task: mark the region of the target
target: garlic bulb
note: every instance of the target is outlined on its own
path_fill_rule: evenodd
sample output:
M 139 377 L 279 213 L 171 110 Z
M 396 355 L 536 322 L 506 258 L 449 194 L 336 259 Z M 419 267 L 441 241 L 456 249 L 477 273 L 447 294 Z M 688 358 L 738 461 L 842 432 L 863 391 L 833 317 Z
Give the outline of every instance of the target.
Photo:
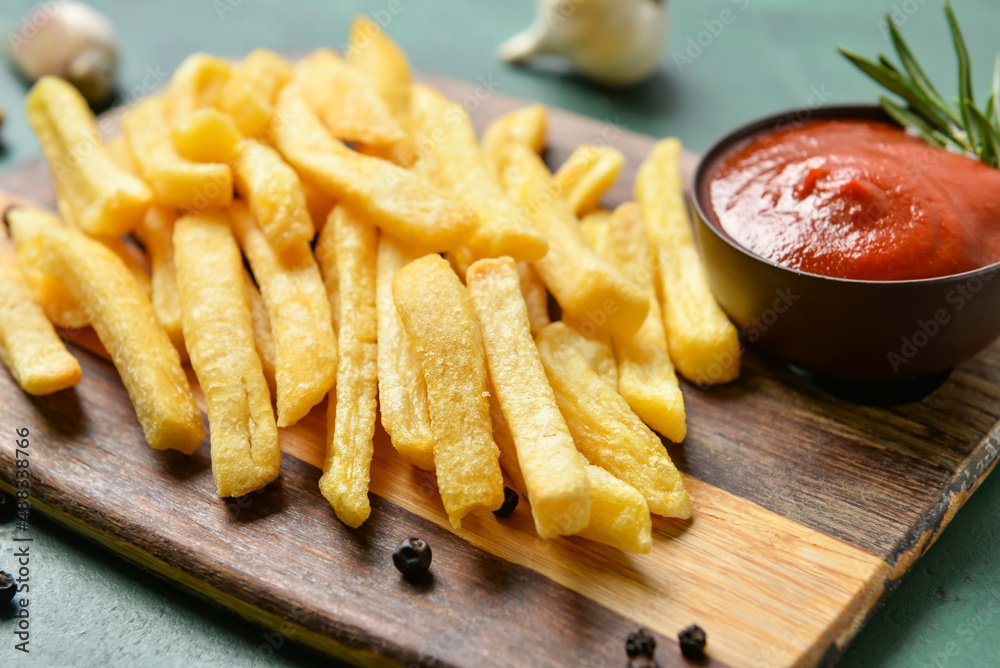
M 536 19 L 530 27 L 500 45 L 499 56 L 509 62 L 520 63 L 538 54 L 552 54 L 566 56 L 583 75 L 607 85 L 626 85 L 637 82 L 649 75 L 657 65 L 664 45 L 667 26 L 667 0 L 537 0 Z
M 64 78 L 74 85 L 92 105 L 100 105 L 109 99 L 114 89 L 114 79 L 117 66 L 117 50 L 114 30 L 109 20 L 90 6 L 77 2 L 41 2 L 22 22 L 20 28 L 11 34 L 8 43 L 9 56 L 25 78 L 31 83 L 46 75 L 54 75 Z

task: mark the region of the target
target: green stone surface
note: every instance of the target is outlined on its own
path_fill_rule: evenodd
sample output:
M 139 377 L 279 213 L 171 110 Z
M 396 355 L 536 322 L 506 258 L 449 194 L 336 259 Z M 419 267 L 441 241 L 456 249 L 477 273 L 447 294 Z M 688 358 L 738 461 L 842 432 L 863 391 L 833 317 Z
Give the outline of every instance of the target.
M 833 51 L 838 44 L 867 55 L 891 49 L 878 25 L 883 13 L 895 10 L 905 21 L 902 30 L 931 77 L 946 89 L 954 87 L 955 67 L 941 10 L 934 0 L 703 0 L 671 3 L 670 40 L 659 73 L 647 83 L 627 90 L 609 90 L 588 84 L 553 62 L 534 70 L 512 68 L 496 60 L 493 47 L 531 21 L 533 3 L 528 0 L 381 0 L 377 2 L 245 0 L 173 0 L 169 2 L 102 0 L 91 3 L 109 15 L 118 29 L 122 55 L 119 81 L 125 102 L 160 84 L 186 55 L 197 50 L 235 56 L 257 46 L 289 51 L 342 45 L 351 16 L 364 10 L 390 16 L 387 30 L 406 50 L 415 68 L 469 81 L 488 80 L 499 91 L 624 124 L 631 130 L 657 135 L 677 135 L 696 152 L 733 127 L 764 113 L 821 102 L 873 101 L 878 91 Z M 44 666 L 332 665 L 309 649 L 268 636 L 267 632 L 185 593 L 41 518 L 34 518 L 30 532 L 33 537 L 31 654 L 15 652 L 11 620 L 0 618 L 0 665 Z M 844 666 L 1000 666 L 1000 499 L 1000 480 L 995 476 L 980 489 L 862 631 L 841 660 Z M 972 54 L 977 88 L 984 100 L 996 51 L 1000 6 L 995 0 L 953 0 Z M 6 107 L 0 168 L 6 168 L 38 154 L 21 106 L 26 87 L 11 67 L 0 67 L 0 100 Z M 674 61 L 727 8 L 736 18 L 716 36 L 700 36 L 707 46 L 681 68 Z M 0 31 L 5 43 L 33 2 L 4 0 L 0 8 Z M 0 524 L 0 569 L 12 561 L 14 526 Z

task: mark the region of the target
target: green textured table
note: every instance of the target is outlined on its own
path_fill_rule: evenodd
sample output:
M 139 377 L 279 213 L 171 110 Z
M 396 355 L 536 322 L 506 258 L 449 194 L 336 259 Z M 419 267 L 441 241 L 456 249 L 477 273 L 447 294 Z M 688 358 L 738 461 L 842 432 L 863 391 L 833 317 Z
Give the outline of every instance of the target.
M 536 100 L 600 118 L 611 118 L 633 130 L 656 135 L 677 134 L 694 151 L 704 150 L 713 139 L 744 120 L 779 109 L 823 102 L 835 103 L 873 99 L 877 91 L 833 52 L 838 43 L 868 55 L 889 48 L 878 22 L 882 12 L 894 10 L 907 19 L 903 30 L 935 81 L 954 82 L 953 57 L 947 51 L 947 36 L 938 3 L 925 0 L 798 0 L 702 0 L 672 4 L 671 45 L 665 53 L 661 72 L 648 83 L 626 91 L 608 91 L 553 71 L 524 71 L 499 64 L 492 47 L 530 21 L 533 3 L 528 0 L 353 2 L 253 0 L 178 0 L 155 3 L 104 0 L 92 2 L 110 16 L 119 30 L 123 56 L 120 84 L 126 99 L 161 83 L 189 52 L 201 50 L 234 55 L 258 46 L 291 51 L 342 44 L 350 17 L 361 11 L 377 12 L 398 5 L 387 31 L 404 46 L 416 68 L 470 81 L 482 80 L 503 93 Z M 331 665 L 328 659 L 270 634 L 182 592 L 35 515 L 32 522 L 32 631 L 30 656 L 13 650 L 12 620 L 0 618 L 0 665 L 75 666 L 110 665 Z M 1000 513 L 1000 477 L 988 479 L 855 641 L 840 663 L 847 666 L 994 666 L 1000 662 Z M 1000 13 L 996 0 L 953 0 L 972 52 L 978 88 L 986 91 Z M 20 107 L 26 89 L 9 68 L 0 68 L 0 99 L 7 108 L 0 169 L 35 155 L 38 150 Z M 0 13 L 0 31 L 6 38 L 32 3 L 28 0 L 4 0 Z M 699 51 L 688 45 L 727 8 L 736 18 Z M 14 549 L 12 525 L 0 525 L 0 569 L 11 565 Z M 676 52 L 691 60 L 679 67 L 672 56 Z

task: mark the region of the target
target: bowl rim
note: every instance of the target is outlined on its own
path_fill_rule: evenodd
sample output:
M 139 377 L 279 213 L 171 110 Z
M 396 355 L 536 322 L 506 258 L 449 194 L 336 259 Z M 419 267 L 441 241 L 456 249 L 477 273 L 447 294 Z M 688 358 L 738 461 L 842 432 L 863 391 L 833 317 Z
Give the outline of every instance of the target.
M 777 129 L 786 125 L 803 124 L 820 120 L 852 119 L 873 120 L 899 126 L 878 104 L 856 103 L 793 108 L 762 116 L 738 126 L 715 141 L 702 155 L 695 170 L 690 197 L 692 207 L 698 219 L 719 239 L 733 249 L 750 259 L 804 279 L 821 280 L 860 286 L 925 286 L 972 279 L 980 275 L 991 274 L 1000 271 L 1000 261 L 961 273 L 927 278 L 895 280 L 875 280 L 843 278 L 803 271 L 780 264 L 753 252 L 734 241 L 720 226 L 713 216 L 707 214 L 710 209 L 702 199 L 703 190 L 700 186 L 708 177 L 709 168 L 735 145 L 765 131 Z M 797 118 L 804 113 L 804 118 Z

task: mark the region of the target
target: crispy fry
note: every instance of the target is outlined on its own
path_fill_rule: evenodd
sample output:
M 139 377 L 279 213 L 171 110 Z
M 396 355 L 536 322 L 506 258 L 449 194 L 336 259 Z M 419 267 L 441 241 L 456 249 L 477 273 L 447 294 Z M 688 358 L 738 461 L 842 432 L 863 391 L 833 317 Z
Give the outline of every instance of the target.
M 481 333 L 488 373 L 506 422 L 513 436 L 522 474 L 526 485 L 537 532 L 543 538 L 574 534 L 586 527 L 589 521 L 590 496 L 583 465 L 547 380 L 531 335 L 527 311 L 521 292 L 519 276 L 514 260 L 507 258 L 481 260 L 472 265 L 467 276 L 469 299 Z
M 379 403 L 382 424 L 394 447 L 408 462 L 426 470 L 434 470 L 433 449 L 433 437 L 427 403 L 427 390 L 419 360 L 397 312 L 392 293 L 392 281 L 397 272 L 418 256 L 408 253 L 403 245 L 387 235 L 382 235 L 379 240 L 377 264 L 378 370 Z
M 213 107 L 205 107 L 191 112 L 176 120 L 171 131 L 171 139 L 178 154 L 188 160 L 196 162 L 231 164 L 237 159 L 237 146 L 243 138 L 232 117 Z
M 619 370 L 618 390 L 636 414 L 648 425 L 674 442 L 681 442 L 686 434 L 685 413 L 683 399 L 674 368 L 668 353 L 666 335 L 654 284 L 655 264 L 650 251 L 639 209 L 633 201 L 619 206 L 615 211 L 611 220 L 589 219 L 582 222 L 582 229 L 593 247 L 604 257 L 620 268 L 624 274 L 643 286 L 649 296 L 650 310 L 641 328 L 631 337 L 614 337 L 613 342 Z
M 567 340 L 570 335 L 567 325 L 558 322 L 552 324 L 536 338 L 541 360 L 557 401 L 578 449 L 593 464 L 603 468 L 616 477 L 635 487 L 645 497 L 651 512 L 668 517 L 690 518 L 691 503 L 680 475 L 657 436 L 635 415 L 621 396 L 602 381 Z
M 564 311 L 583 323 L 588 323 L 599 333 L 629 335 L 635 332 L 644 320 L 648 307 L 647 298 L 611 265 L 596 254 L 588 245 L 568 204 L 553 195 L 551 175 L 539 156 L 524 144 L 508 141 L 498 155 L 501 159 L 496 171 L 506 190 L 524 209 L 549 242 L 549 253 L 533 265 Z
M 288 84 L 279 96 L 279 115 L 284 121 L 276 125 L 276 144 L 285 159 L 306 179 L 310 180 L 346 206 L 362 211 L 376 224 L 391 234 L 426 251 L 441 251 L 456 247 L 470 236 L 476 225 L 476 213 L 464 205 L 448 199 L 425 180 L 410 171 L 379 159 L 358 154 L 331 137 L 322 127 L 298 93 L 295 84 Z
M 244 268 L 244 282 L 252 320 L 255 345 L 261 363 L 264 376 L 272 395 L 276 394 L 275 367 L 276 363 L 275 345 L 270 322 L 265 303 L 256 285 Z
M 494 152 L 503 150 L 502 145 L 507 141 L 512 140 L 519 143 L 528 145 L 535 153 L 541 153 L 545 147 L 545 140 L 547 129 L 547 111 L 544 105 L 536 104 L 523 107 L 508 113 L 492 121 L 484 133 L 482 143 L 484 152 L 489 156 Z M 488 162 L 497 162 L 491 156 Z
M 191 210 L 225 207 L 232 201 L 233 182 L 232 173 L 227 165 L 219 163 L 196 163 L 181 157 L 174 147 L 167 122 L 165 99 L 158 97 L 150 97 L 135 105 L 125 116 L 122 123 L 124 134 L 139 171 L 143 178 L 152 187 L 159 203 Z
M 554 182 L 558 187 L 562 198 L 568 203 L 578 217 L 598 209 L 600 198 L 615 182 L 625 163 L 624 155 L 618 150 L 608 146 L 590 145 L 585 144 L 576 147 L 572 154 L 560 167 L 554 175 Z
M 276 251 L 280 252 L 290 247 L 311 241 L 315 233 L 299 178 L 295 172 L 274 149 L 252 139 L 242 140 L 237 150 L 238 157 L 233 166 L 236 187 L 242 198 L 248 201 L 251 210 L 267 240 Z
M 354 66 L 370 80 L 403 132 L 403 137 L 390 146 L 380 147 L 363 145 L 359 147 L 361 151 L 390 160 L 400 165 L 409 166 L 414 156 L 414 148 L 411 135 L 410 102 L 411 73 L 409 63 L 403 51 L 388 37 L 377 23 L 364 15 L 358 15 L 351 25 L 347 55 L 348 62 Z
M 570 316 L 564 314 L 563 322 L 567 325 L 569 330 L 566 334 L 564 342 L 582 355 L 592 369 L 613 389 L 618 390 L 619 374 L 614 348 L 610 337 L 595 333 L 593 326 L 587 322 L 582 323 Z
M 427 255 L 408 264 L 393 278 L 393 296 L 403 324 L 417 352 L 427 387 L 429 413 L 434 437 L 434 463 L 443 503 L 451 524 L 458 529 L 465 514 L 477 509 L 494 510 L 500 507 L 504 499 L 502 474 L 498 463 L 499 451 L 493 439 L 489 413 L 488 380 L 480 334 L 465 289 L 446 261 L 438 255 Z
M 580 220 L 582 228 L 586 229 L 588 225 L 595 226 L 603 224 L 605 225 L 609 223 L 613 211 L 603 208 L 599 208 L 583 216 Z
M 536 334 L 546 327 L 551 321 L 548 311 L 548 293 L 543 282 L 535 269 L 530 263 L 518 262 L 517 266 L 520 282 L 520 286 L 527 310 L 532 335 Z
M 138 172 L 127 143 L 123 134 L 118 134 L 112 138 L 105 140 L 104 145 L 106 153 L 113 163 L 123 172 L 135 177 L 139 177 Z
M 118 168 L 101 142 L 94 116 L 78 91 L 61 78 L 45 76 L 34 85 L 26 100 L 26 112 L 52 172 L 60 212 L 64 218 L 76 224 L 88 234 L 98 236 L 116 236 L 133 230 L 152 203 L 153 193 L 143 182 Z
M 152 305 L 120 258 L 102 244 L 73 229 L 50 224 L 36 225 L 34 218 L 50 215 L 37 210 L 20 208 L 8 211 L 8 222 L 13 227 L 41 228 L 30 236 L 27 251 L 42 270 L 62 281 L 85 311 L 100 340 L 111 356 L 131 399 L 149 445 L 157 449 L 173 448 L 189 454 L 196 449 L 204 437 L 203 424 L 178 356 L 166 333 L 156 320 Z
M 327 49 L 317 49 L 298 63 L 295 78 L 313 112 L 317 114 L 332 135 L 341 141 L 357 141 L 369 146 L 391 146 L 405 138 L 405 134 L 371 80 L 359 70 L 345 61 L 334 51 Z
M 376 415 L 377 373 L 376 261 L 378 237 L 374 227 L 341 207 L 336 206 L 318 242 L 317 254 L 323 274 L 336 273 L 339 357 L 336 387 L 328 403 L 327 450 L 319 486 L 324 496 L 332 505 L 339 519 L 349 526 L 357 528 L 368 518 L 370 511 L 368 492 Z
M 229 61 L 209 54 L 195 53 L 186 58 L 175 71 L 167 87 L 166 95 L 168 115 L 175 121 L 194 111 L 215 104 L 221 92 L 232 76 L 232 66 Z
M 293 425 L 322 400 L 335 382 L 337 366 L 337 348 L 329 302 L 322 278 L 311 250 L 306 243 L 291 247 L 279 255 L 270 245 L 243 201 L 236 201 L 230 208 L 234 231 L 249 261 L 267 308 L 275 344 L 278 427 Z
M 158 321 L 163 327 L 183 360 L 187 358 L 182 326 L 182 308 L 174 261 L 173 236 L 174 226 L 177 216 L 171 208 L 157 205 L 151 208 L 142 222 L 136 230 L 136 234 L 149 254 L 151 270 L 152 305 Z
M 69 352 L 56 333 L 40 306 L 34 301 L 32 293 L 20 269 L 14 249 L 2 225 L 0 225 L 0 321 L 0 360 L 25 392 L 35 395 L 46 395 L 78 384 L 82 374 L 79 363 Z
M 255 136 L 269 125 L 274 112 L 273 104 L 279 91 L 292 77 L 293 67 L 285 58 L 270 50 L 259 48 L 253 50 L 240 62 L 233 67 L 231 76 L 222 88 L 215 102 L 216 106 L 234 119 L 241 133 L 248 137 Z
M 669 137 L 656 145 L 640 168 L 635 183 L 635 196 L 640 206 L 645 228 L 659 265 L 660 296 L 670 356 L 680 373 L 693 382 L 700 384 L 724 383 L 737 378 L 740 367 L 740 346 L 736 329 L 716 302 L 708 285 L 706 274 L 697 251 L 685 200 L 680 170 L 681 143 Z
M 148 269 L 148 262 L 142 250 L 133 244 L 126 242 L 122 237 L 106 237 L 98 239 L 121 258 L 125 265 L 133 275 L 142 290 L 147 297 L 152 297 L 152 288 L 150 276 Z
M 318 234 L 322 229 L 329 215 L 336 203 L 336 200 L 313 182 L 300 176 L 300 182 L 306 204 L 315 233 Z
M 206 399 L 210 433 L 212 471 L 219 497 L 240 496 L 260 488 L 277 477 L 280 467 L 280 453 L 277 430 L 269 394 L 255 346 L 251 315 L 244 284 L 242 258 L 225 213 L 207 212 L 179 218 L 173 232 L 178 284 L 182 297 L 184 334 L 194 370 Z
M 547 249 L 546 241 L 520 209 L 507 196 L 490 175 L 468 115 L 461 105 L 451 102 L 439 93 L 425 86 L 413 86 L 414 136 L 420 155 L 416 168 L 436 185 L 473 208 L 479 216 L 479 228 L 466 242 L 474 257 L 496 257 L 507 254 L 517 260 L 534 261 L 544 256 Z

